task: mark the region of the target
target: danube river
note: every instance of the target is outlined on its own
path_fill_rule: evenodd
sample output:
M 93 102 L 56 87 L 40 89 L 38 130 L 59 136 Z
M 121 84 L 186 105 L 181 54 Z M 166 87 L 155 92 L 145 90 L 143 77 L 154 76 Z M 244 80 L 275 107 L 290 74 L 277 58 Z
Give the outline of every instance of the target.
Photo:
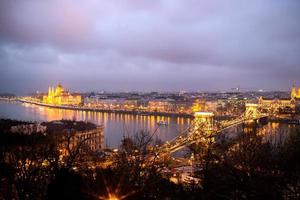
M 124 135 L 132 135 L 137 132 L 145 129 L 151 133 L 155 133 L 154 139 L 158 139 L 162 141 L 167 141 L 172 139 L 178 135 L 189 126 L 192 120 L 188 118 L 174 117 L 150 116 L 114 113 L 106 113 L 86 111 L 79 111 L 45 107 L 26 103 L 2 101 L 0 101 L 0 118 L 16 119 L 18 120 L 42 122 L 43 121 L 50 121 L 64 119 L 73 119 L 92 122 L 96 124 L 104 126 L 104 130 L 105 146 L 109 148 L 118 148 Z M 264 135 L 266 139 L 269 138 L 274 138 L 284 140 L 291 132 L 300 127 L 299 125 L 294 125 L 274 123 L 268 123 L 257 128 L 258 134 Z M 236 131 L 241 132 L 241 125 L 240 128 L 234 128 L 229 130 L 226 134 L 231 135 L 236 135 Z M 163 121 L 167 123 L 167 126 L 164 125 L 158 126 L 158 121 Z
M 92 122 L 96 124 L 104 126 L 105 142 L 106 147 L 117 148 L 124 135 L 132 135 L 137 132 L 145 129 L 151 133 L 155 133 L 154 139 L 158 139 L 162 141 L 170 140 L 176 136 L 182 131 L 186 129 L 191 121 L 191 119 L 177 117 L 177 118 L 158 116 L 148 116 L 127 114 L 94 112 L 88 111 L 77 111 L 51 108 L 25 103 L 16 102 L 0 101 L 0 118 L 5 118 L 29 121 L 36 121 L 38 122 L 65 119 L 73 119 Z M 158 121 L 163 121 L 167 122 L 167 126 L 164 125 L 158 126 Z

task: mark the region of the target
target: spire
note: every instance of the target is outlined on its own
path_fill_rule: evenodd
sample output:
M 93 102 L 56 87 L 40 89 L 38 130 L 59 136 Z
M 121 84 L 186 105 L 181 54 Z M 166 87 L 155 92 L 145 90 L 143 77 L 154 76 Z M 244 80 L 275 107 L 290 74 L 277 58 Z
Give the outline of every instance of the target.
M 295 98 L 297 95 L 297 91 L 295 85 L 295 81 L 293 81 L 291 93 L 291 98 Z
M 295 88 L 295 81 L 293 81 L 292 88 Z

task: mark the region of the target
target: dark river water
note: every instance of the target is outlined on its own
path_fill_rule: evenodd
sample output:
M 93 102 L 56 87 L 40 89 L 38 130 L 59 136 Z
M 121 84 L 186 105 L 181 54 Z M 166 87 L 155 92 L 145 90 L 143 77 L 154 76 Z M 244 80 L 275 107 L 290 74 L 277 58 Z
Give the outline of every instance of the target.
M 146 130 L 151 133 L 155 133 L 155 137 L 160 140 L 165 141 L 173 139 L 176 136 L 182 131 L 186 129 L 191 121 L 191 119 L 183 118 L 175 118 L 159 116 L 148 116 L 113 113 L 105 113 L 85 111 L 77 111 L 60 109 L 44 107 L 25 103 L 0 101 L 0 118 L 5 118 L 29 121 L 36 121 L 38 122 L 65 119 L 73 119 L 92 122 L 96 124 L 104 126 L 104 135 L 106 147 L 117 148 L 124 135 L 132 135 L 141 130 Z M 159 126 L 157 124 L 160 120 L 167 122 L 168 126 Z
M 29 121 L 37 121 L 35 122 L 50 121 L 64 119 L 73 119 L 92 122 L 93 123 L 104 126 L 104 130 L 105 146 L 111 148 L 118 148 L 124 135 L 132 135 L 137 132 L 145 129 L 151 133 L 155 133 L 154 139 L 158 139 L 162 141 L 167 141 L 172 139 L 178 135 L 189 126 L 192 120 L 187 118 L 175 117 L 177 118 L 158 116 L 147 116 L 127 114 L 94 112 L 86 111 L 76 111 L 44 107 L 26 103 L 14 102 L 0 101 L 0 118 L 5 118 Z M 258 134 L 264 135 L 266 139 L 275 138 L 283 140 L 288 136 L 290 132 L 294 130 L 300 126 L 286 124 L 272 123 L 268 123 L 264 125 L 260 125 L 258 129 Z M 168 126 L 158 126 L 158 121 L 163 121 L 167 122 Z M 234 128 L 228 132 L 234 135 L 238 128 Z

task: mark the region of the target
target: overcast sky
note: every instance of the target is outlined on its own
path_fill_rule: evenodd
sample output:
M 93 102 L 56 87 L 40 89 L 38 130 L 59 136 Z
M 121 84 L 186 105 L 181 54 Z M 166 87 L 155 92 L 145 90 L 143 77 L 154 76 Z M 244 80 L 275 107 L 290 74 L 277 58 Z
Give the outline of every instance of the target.
M 221 0 L 217 1 L 189 0 L 21 0 L 0 0 L 0 92 L 12 92 L 20 94 L 38 90 L 45 91 L 49 85 L 55 85 L 59 82 L 68 89 L 79 91 L 98 91 L 102 90 L 113 91 L 178 91 L 229 90 L 233 87 L 274 90 L 274 89 L 289 90 L 294 79 L 300 86 L 300 0 Z

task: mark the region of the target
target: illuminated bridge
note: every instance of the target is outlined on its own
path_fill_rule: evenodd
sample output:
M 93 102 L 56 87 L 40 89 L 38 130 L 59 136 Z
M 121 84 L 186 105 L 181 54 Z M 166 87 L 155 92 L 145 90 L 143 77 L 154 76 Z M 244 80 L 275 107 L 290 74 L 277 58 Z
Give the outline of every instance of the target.
M 156 153 L 157 155 L 162 156 L 170 154 L 179 150 L 189 145 L 200 142 L 204 142 L 207 140 L 211 139 L 213 140 L 216 135 L 224 130 L 237 125 L 249 122 L 253 122 L 266 117 L 269 115 L 259 112 L 257 104 L 245 104 L 246 109 L 245 112 L 239 117 L 235 119 L 227 121 L 219 122 L 215 122 L 213 118 L 215 114 L 208 112 L 195 112 L 195 118 L 189 128 L 187 129 L 174 139 L 163 144 Z

